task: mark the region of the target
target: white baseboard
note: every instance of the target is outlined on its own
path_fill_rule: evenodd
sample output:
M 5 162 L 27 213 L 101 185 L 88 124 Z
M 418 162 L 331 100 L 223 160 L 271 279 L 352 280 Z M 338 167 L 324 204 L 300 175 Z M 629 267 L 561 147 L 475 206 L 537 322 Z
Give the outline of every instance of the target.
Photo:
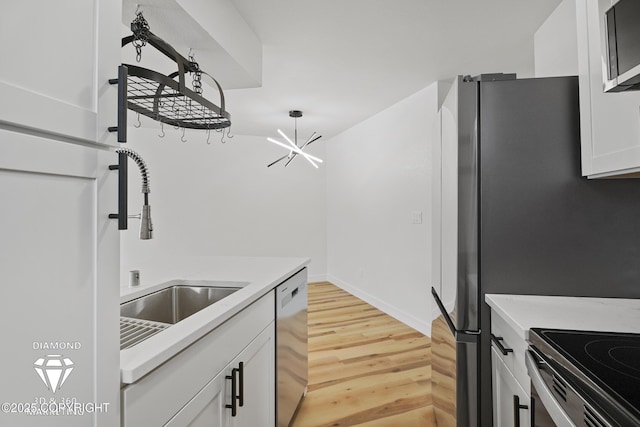
M 323 282 L 327 281 L 327 275 L 325 274 L 322 274 L 318 275 L 314 275 L 308 276 L 308 282 L 312 283 L 313 282 Z
M 431 324 L 428 322 L 411 315 L 384 301 L 332 275 L 328 274 L 326 280 L 331 283 L 359 298 L 399 321 L 413 328 L 427 336 L 431 337 Z M 430 313 L 430 307 L 425 307 L 425 313 Z

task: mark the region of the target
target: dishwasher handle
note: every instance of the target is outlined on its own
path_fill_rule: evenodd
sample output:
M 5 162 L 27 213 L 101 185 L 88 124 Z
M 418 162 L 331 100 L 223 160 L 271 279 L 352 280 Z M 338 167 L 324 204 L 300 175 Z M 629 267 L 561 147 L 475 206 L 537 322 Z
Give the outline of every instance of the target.
M 279 287 L 277 296 L 279 304 L 279 309 L 284 309 L 288 305 L 295 300 L 297 302 L 300 297 L 305 294 L 301 289 L 304 284 L 302 284 L 297 286 L 291 290 L 290 286 Z

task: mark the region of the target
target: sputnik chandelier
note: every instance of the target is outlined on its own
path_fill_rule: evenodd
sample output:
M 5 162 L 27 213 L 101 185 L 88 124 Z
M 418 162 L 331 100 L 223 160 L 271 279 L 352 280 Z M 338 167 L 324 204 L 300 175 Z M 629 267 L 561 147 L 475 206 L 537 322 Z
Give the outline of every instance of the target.
M 285 168 L 298 154 L 303 157 L 316 168 L 318 168 L 318 163 L 322 163 L 322 160 L 303 151 L 305 147 L 316 141 L 322 137 L 321 135 L 316 136 L 316 131 L 301 145 L 298 145 L 297 118 L 302 117 L 302 111 L 296 110 L 289 111 L 289 116 L 294 118 L 295 123 L 294 132 L 294 139 L 293 141 L 283 132 L 279 129 L 276 131 L 285 139 L 287 143 L 283 143 L 272 138 L 267 138 L 267 140 L 288 150 L 290 152 L 266 166 L 270 167 L 286 159 Z

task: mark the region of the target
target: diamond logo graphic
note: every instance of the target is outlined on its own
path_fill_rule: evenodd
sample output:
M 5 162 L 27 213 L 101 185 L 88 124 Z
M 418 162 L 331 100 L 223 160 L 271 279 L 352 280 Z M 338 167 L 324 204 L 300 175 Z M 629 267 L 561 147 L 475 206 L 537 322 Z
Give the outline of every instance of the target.
M 43 358 L 37 359 L 34 363 L 34 368 L 37 373 L 46 386 L 54 393 L 61 388 L 73 369 L 74 364 L 70 359 L 60 355 L 47 355 Z

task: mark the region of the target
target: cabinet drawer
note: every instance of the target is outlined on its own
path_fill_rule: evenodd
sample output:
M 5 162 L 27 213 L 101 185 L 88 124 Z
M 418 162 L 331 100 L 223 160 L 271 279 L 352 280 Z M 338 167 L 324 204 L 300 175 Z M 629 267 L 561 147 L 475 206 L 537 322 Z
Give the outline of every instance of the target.
M 515 378 L 523 389 L 530 394 L 530 381 L 525 364 L 525 353 L 528 347 L 526 341 L 517 334 L 510 325 L 499 316 L 492 311 L 491 321 L 492 347 L 496 352 L 496 354 L 513 374 Z M 504 355 L 496 341 L 497 340 L 504 349 L 511 350 Z
M 224 323 L 137 382 L 122 389 L 122 427 L 131 427 L 163 425 L 213 379 L 264 329 L 274 320 L 274 309 L 275 303 L 273 291 L 266 295 Z

